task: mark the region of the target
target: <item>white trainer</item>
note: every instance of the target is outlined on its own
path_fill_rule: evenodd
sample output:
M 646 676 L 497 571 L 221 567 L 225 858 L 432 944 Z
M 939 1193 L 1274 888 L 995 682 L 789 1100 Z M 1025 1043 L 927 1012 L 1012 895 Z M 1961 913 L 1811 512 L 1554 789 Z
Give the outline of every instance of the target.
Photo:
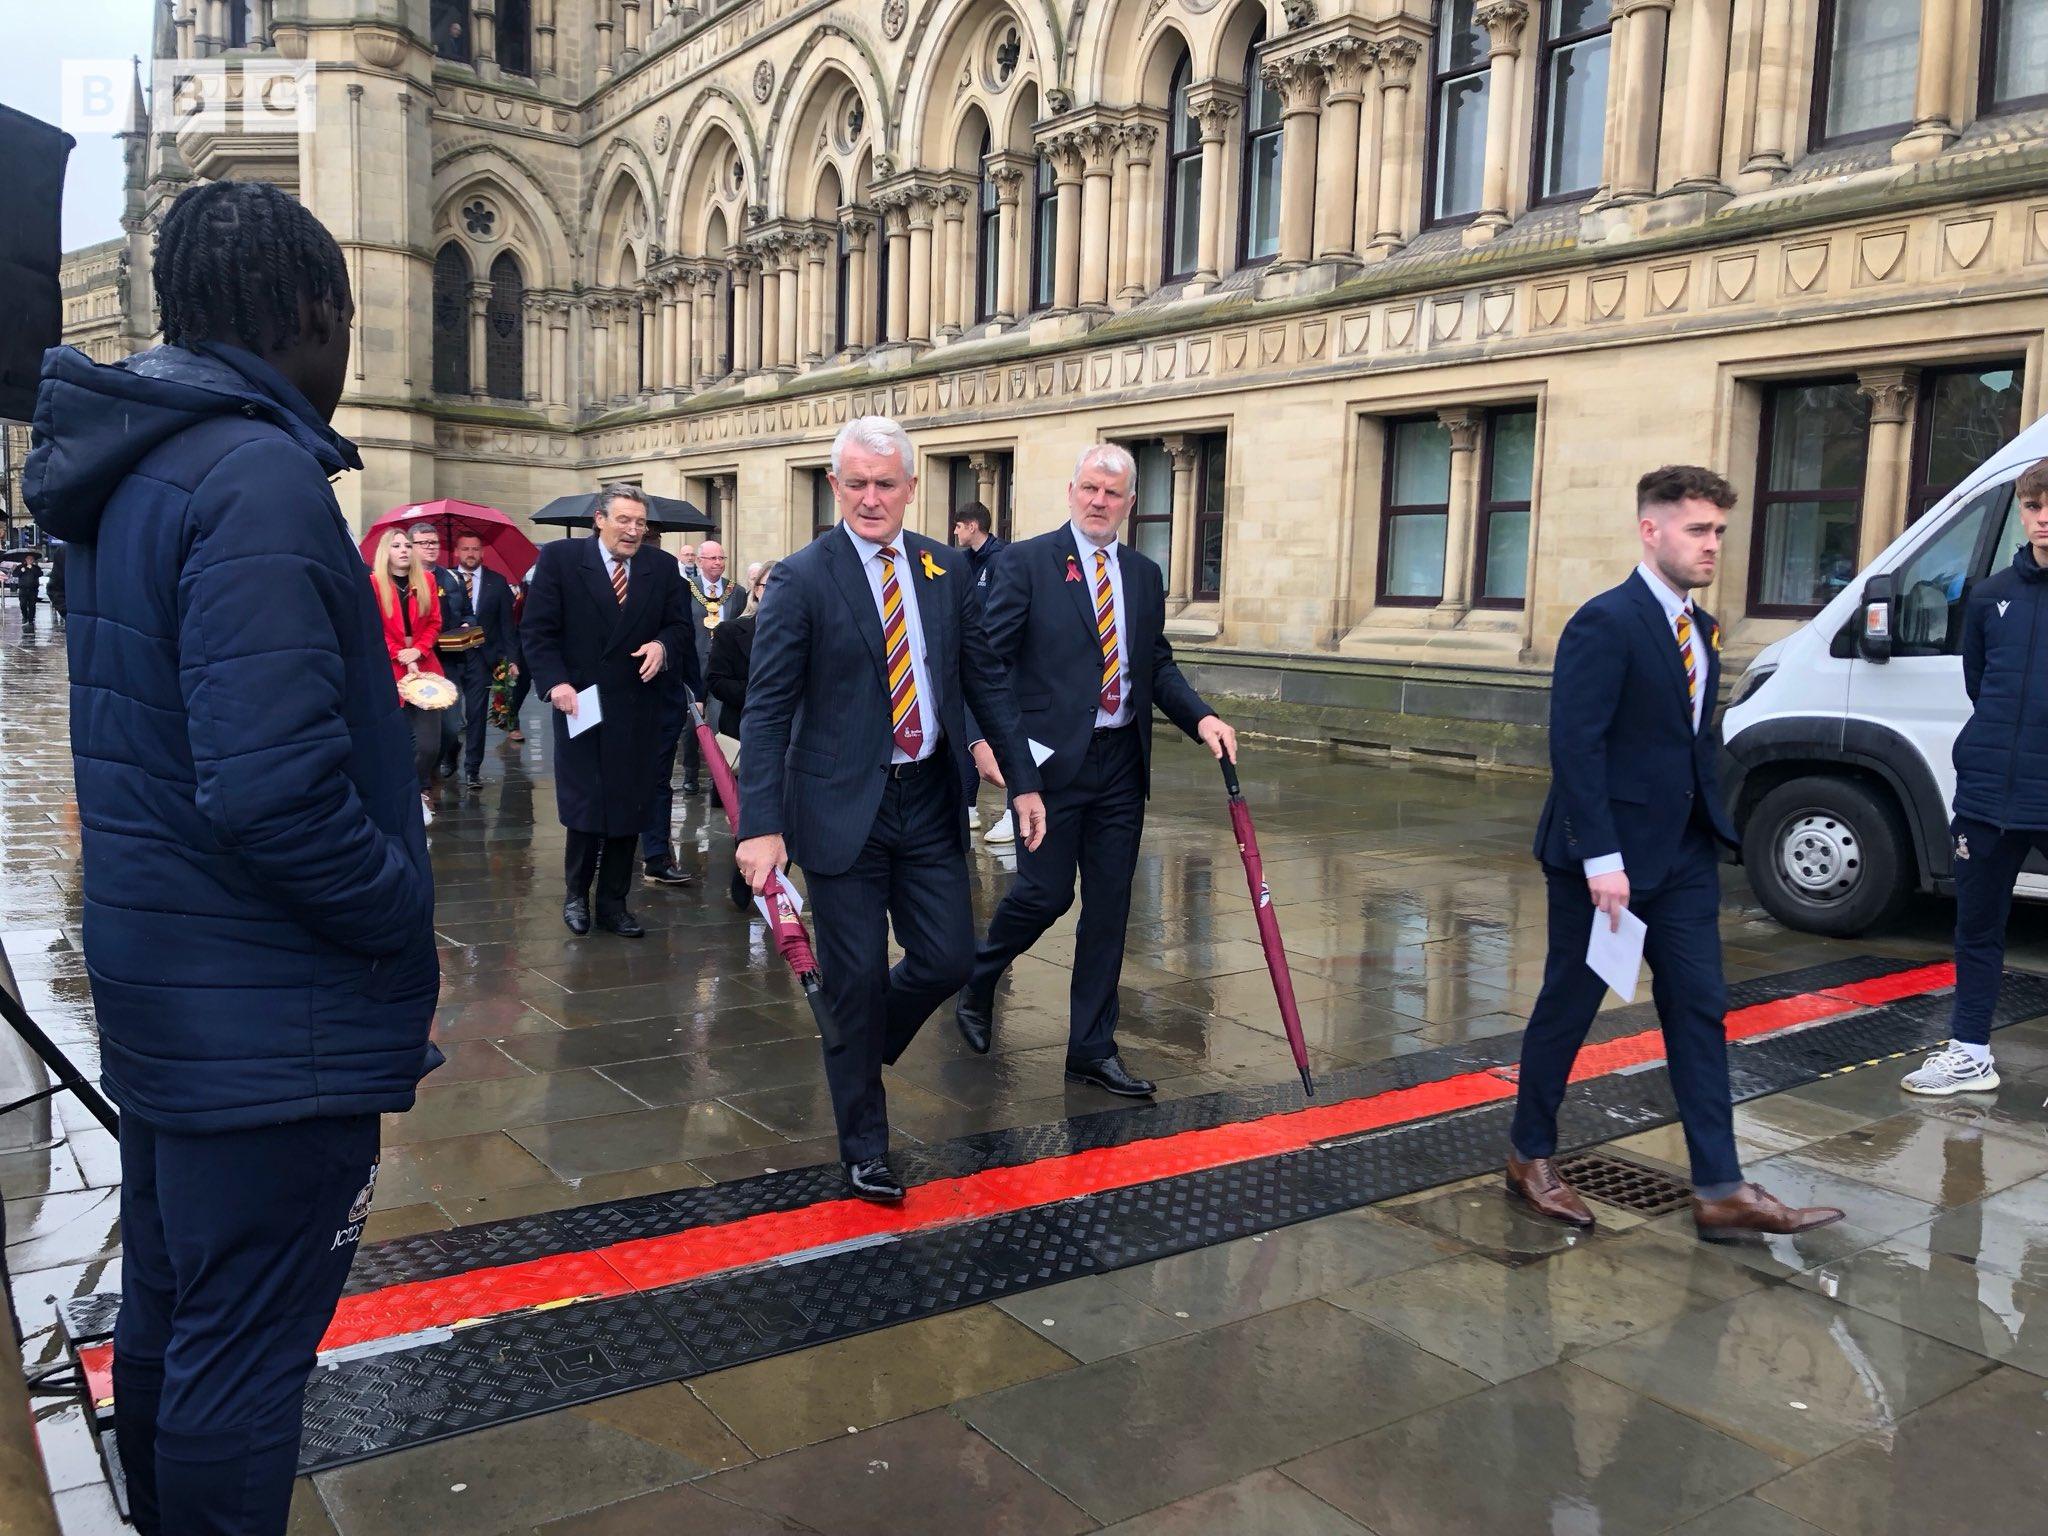
M 423 793 L 421 799 L 424 825 L 431 826 L 434 821 L 434 816 L 430 794 Z
M 1004 845 L 1013 844 L 1016 839 L 1013 815 L 1006 809 L 1003 815 L 984 835 L 984 843 L 991 845 Z
M 978 807 L 970 805 L 968 817 L 968 822 L 970 829 L 979 829 L 982 825 Z
M 1962 1093 L 1991 1091 L 1999 1087 L 2001 1081 L 1994 1064 L 1987 1060 L 1981 1065 L 1967 1053 L 1951 1044 L 1928 1056 L 1922 1066 L 1906 1076 L 1900 1085 L 1907 1091 L 1925 1096 L 1947 1096 Z

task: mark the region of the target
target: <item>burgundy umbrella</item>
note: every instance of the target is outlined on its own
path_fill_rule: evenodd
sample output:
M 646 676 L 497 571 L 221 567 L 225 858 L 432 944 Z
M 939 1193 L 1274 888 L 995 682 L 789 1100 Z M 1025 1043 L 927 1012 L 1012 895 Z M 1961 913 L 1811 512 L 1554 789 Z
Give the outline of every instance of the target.
M 802 987 L 821 1034 L 828 1045 L 836 1044 L 840 1036 L 822 993 L 821 974 L 807 934 L 780 873 L 772 873 L 761 895 L 777 947 Z M 708 724 L 695 697 L 688 699 L 691 722 L 706 766 L 730 828 L 737 837 L 739 806 L 738 787 L 715 732 Z
M 514 521 L 495 508 L 451 498 L 397 507 L 376 519 L 359 540 L 364 559 L 371 559 L 377 541 L 385 529 L 394 525 L 408 528 L 421 521 L 431 522 L 440 530 L 444 562 L 453 562 L 455 538 L 462 533 L 476 533 L 483 542 L 483 563 L 515 585 L 522 584 L 538 557 L 538 548 Z
M 1314 1097 L 1314 1089 L 1300 1018 L 1277 919 L 1274 913 L 1250 811 L 1243 798 L 1235 766 L 1226 755 L 1219 760 L 1229 797 L 1230 816 L 1254 904 L 1259 936 L 1275 989 L 1288 1042 L 1307 1096 Z

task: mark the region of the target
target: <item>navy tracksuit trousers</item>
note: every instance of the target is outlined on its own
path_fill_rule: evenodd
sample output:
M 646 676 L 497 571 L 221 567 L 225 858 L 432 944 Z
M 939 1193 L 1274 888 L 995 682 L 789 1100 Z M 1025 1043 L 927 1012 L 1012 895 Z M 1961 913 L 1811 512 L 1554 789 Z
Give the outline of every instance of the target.
M 1989 1044 L 1991 1022 L 2002 977 L 2006 930 L 2013 898 L 2013 887 L 2030 849 L 2048 855 L 2048 830 L 2007 829 L 1959 815 L 1950 825 L 1955 851 L 1953 870 L 1957 905 L 1955 939 L 1956 987 L 1953 995 L 1951 1037 L 1980 1047 Z
M 137 1529 L 145 1536 L 277 1536 L 286 1531 L 299 1447 L 304 1389 L 354 1256 L 370 1203 L 379 1156 L 379 1121 L 373 1113 L 210 1134 L 181 1134 L 152 1129 L 131 1112 L 121 1119 L 123 1291 L 115 1338 L 115 1418 Z

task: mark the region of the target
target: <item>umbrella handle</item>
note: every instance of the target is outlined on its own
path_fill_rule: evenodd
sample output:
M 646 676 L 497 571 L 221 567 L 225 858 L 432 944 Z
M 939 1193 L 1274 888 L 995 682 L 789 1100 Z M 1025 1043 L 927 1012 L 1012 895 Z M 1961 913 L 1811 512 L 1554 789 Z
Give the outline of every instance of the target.
M 1241 798 L 1241 789 L 1235 765 L 1227 755 L 1218 759 L 1228 794 L 1233 799 Z

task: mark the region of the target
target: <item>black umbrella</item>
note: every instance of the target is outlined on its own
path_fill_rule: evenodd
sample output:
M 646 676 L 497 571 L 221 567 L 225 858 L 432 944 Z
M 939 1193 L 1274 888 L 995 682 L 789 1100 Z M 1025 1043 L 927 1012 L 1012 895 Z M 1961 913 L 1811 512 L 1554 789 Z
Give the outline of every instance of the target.
M 649 516 L 648 531 L 656 534 L 674 532 L 716 532 L 718 525 L 714 519 L 686 500 L 648 494 L 644 496 Z M 574 528 L 591 526 L 595 511 L 597 492 L 559 497 L 545 505 L 531 520 L 534 524 Z

